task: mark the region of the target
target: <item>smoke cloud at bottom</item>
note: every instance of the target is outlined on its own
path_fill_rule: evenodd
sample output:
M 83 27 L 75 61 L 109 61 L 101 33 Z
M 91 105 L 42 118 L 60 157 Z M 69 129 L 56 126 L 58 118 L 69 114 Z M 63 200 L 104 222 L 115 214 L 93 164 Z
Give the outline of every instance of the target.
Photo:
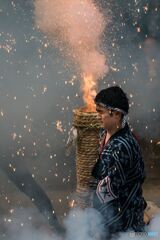
M 103 222 L 102 216 L 95 209 L 91 208 L 87 208 L 83 210 L 78 208 L 75 208 L 70 210 L 70 211 L 66 217 L 63 221 L 63 224 L 66 230 L 65 238 L 64 236 L 53 234 L 46 225 L 39 227 L 33 226 L 31 222 L 26 221 L 26 220 L 30 214 L 34 214 L 32 209 L 24 209 L 22 214 L 22 212 L 18 214 L 18 210 L 14 217 L 10 220 L 10 224 L 9 222 L 5 224 L 5 233 L 0 236 L 7 240 L 30 240 L 28 239 L 37 240 L 80 240 L 98 240 L 109 239 L 106 237 L 107 229 L 103 227 L 102 220 Z M 132 239 L 136 240 L 140 239 L 144 240 L 147 239 L 151 239 L 151 236 L 156 237 L 152 239 L 157 239 L 160 234 L 159 230 L 160 222 L 160 215 L 157 215 L 151 220 L 150 225 L 146 226 L 145 232 L 133 232 L 131 229 L 124 233 L 120 233 L 111 239 L 125 240 Z

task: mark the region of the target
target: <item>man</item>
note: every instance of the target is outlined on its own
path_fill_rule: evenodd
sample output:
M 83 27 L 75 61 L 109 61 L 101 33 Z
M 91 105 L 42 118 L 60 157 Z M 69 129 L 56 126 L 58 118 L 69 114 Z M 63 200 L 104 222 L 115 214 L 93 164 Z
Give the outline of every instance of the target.
M 137 141 L 130 130 L 126 120 L 126 115 L 128 114 L 129 104 L 127 96 L 119 86 L 113 86 L 99 92 L 95 98 L 96 109 L 101 118 L 103 129 L 100 135 L 100 144 L 99 157 L 93 169 L 92 174 L 98 181 L 96 192 L 94 193 L 93 200 L 93 206 L 102 214 L 104 221 L 104 225 L 109 234 L 127 230 L 136 231 L 143 231 L 145 225 L 143 220 L 144 210 L 147 205 L 142 195 L 142 184 L 144 180 L 144 165 L 139 145 Z

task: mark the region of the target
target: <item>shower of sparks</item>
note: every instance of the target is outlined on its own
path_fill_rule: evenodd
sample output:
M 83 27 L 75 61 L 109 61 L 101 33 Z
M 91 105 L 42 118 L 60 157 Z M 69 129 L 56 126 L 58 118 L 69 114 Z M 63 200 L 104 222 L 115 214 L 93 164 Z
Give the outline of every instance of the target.
M 16 40 L 10 33 L 0 32 L 0 50 L 3 50 L 7 52 L 7 53 L 11 53 L 12 51 L 16 52 L 15 46 L 16 44 Z
M 79 73 L 71 68 L 61 59 L 49 40 L 46 36 L 42 36 L 33 25 L 33 9 L 26 5 L 24 0 L 20 5 L 17 1 L 10 1 L 6 0 L 1 2 L 9 2 L 7 8 L 0 6 L 1 23 L 0 40 L 1 67 L 0 76 L 0 116 L 1 126 L 3 131 L 9 131 L 9 139 L 11 143 L 7 139 L 6 143 L 7 149 L 5 154 L 9 156 L 9 161 L 7 164 L 8 173 L 16 176 L 19 166 L 14 165 L 14 158 L 20 159 L 18 163 L 21 167 L 25 161 L 33 179 L 43 185 L 44 189 L 48 192 L 48 186 L 54 189 L 55 183 L 65 189 L 67 185 L 73 190 L 73 178 L 75 173 L 72 160 L 68 161 L 63 154 L 63 150 L 65 144 L 67 129 L 71 128 L 72 124 L 71 113 L 72 115 L 72 109 L 81 103 L 82 95 L 79 89 L 78 81 L 80 78 Z M 148 16 L 151 11 L 150 4 L 143 4 L 143 1 L 135 0 L 134 4 L 128 3 L 125 7 L 124 11 L 119 10 L 117 16 L 121 21 L 114 23 L 114 29 L 107 29 L 109 38 L 105 39 L 105 44 L 111 47 L 110 60 L 110 72 L 106 79 L 100 81 L 100 87 L 105 87 L 117 84 L 119 79 L 122 81 L 122 86 L 128 87 L 128 83 L 131 81 L 133 85 L 129 88 L 128 94 L 131 108 L 136 109 L 136 112 L 148 103 L 146 102 L 141 103 L 137 101 L 137 92 L 132 91 L 132 87 L 140 82 L 143 76 L 140 72 L 142 68 L 141 60 L 135 52 L 140 52 L 142 57 L 144 54 L 144 40 L 138 41 L 135 36 L 141 37 L 143 35 L 146 40 L 149 35 L 145 34 L 141 22 L 141 18 Z M 19 190 L 16 190 L 17 196 L 12 199 L 13 187 L 13 183 L 5 177 L 5 182 L 1 184 L 1 194 L 0 199 L 5 206 L 6 215 L 3 219 L 4 223 L 9 225 L 14 224 L 14 216 L 17 212 L 17 208 L 23 208 L 25 204 L 23 203 L 22 194 Z M 71 208 L 75 206 L 75 200 L 69 201 L 68 193 L 63 192 L 63 196 L 57 197 L 57 203 L 61 206 L 67 202 Z M 137 125 L 142 127 L 144 133 L 148 133 L 151 128 L 148 122 L 142 124 L 140 116 L 136 120 Z M 159 107 L 156 102 L 149 109 L 151 117 L 155 118 L 159 113 Z M 30 215 L 23 221 L 19 223 L 21 228 L 25 227 L 25 221 L 34 221 L 34 214 Z M 150 77 L 149 83 L 151 87 L 154 87 L 153 92 L 156 90 L 155 77 Z M 88 88 L 85 97 L 89 94 L 93 104 L 93 99 L 96 93 Z M 150 144 L 160 146 L 160 141 L 151 136 Z M 94 84 L 92 81 L 92 75 L 89 74 L 82 79 L 87 82 L 90 81 L 94 88 Z M 133 29 L 134 34 L 133 39 L 130 39 L 130 32 L 126 34 L 127 29 Z M 158 58 L 153 57 L 150 65 L 155 66 L 158 61 Z M 153 10 L 153 15 L 159 13 L 159 6 L 155 6 Z M 21 180 L 21 186 L 25 188 L 25 181 Z M 125 58 L 122 54 L 123 48 L 125 48 Z M 155 34 L 157 25 L 152 30 Z M 1 141 L 6 140 L 2 134 Z M 152 103 L 153 94 L 149 99 Z M 135 43 L 133 50 L 131 43 Z M 67 216 L 66 211 L 62 215 Z M 147 62 L 145 57 L 143 63 Z M 53 206 L 55 200 L 53 196 Z M 33 203 L 36 200 L 32 198 Z M 144 88 L 147 84 L 145 81 Z M 114 34 L 117 30 L 118 34 Z M 143 96 L 143 92 L 139 94 Z M 156 123 L 151 121 L 153 125 Z

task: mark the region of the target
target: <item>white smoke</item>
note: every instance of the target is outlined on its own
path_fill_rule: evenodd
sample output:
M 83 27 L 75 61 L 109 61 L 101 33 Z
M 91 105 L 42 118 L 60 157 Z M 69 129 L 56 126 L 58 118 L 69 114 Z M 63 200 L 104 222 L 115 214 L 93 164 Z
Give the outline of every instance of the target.
M 6 224 L 6 228 L 7 230 L 5 234 L 5 239 L 8 240 L 52 240 L 100 240 L 107 239 L 106 236 L 107 231 L 106 227 L 104 228 L 102 223 L 103 219 L 99 212 L 92 208 L 82 209 L 75 208 L 71 210 L 63 222 L 66 232 L 65 236 L 61 235 L 57 235 L 52 232 L 46 224 L 42 220 L 42 225 L 36 226 L 36 222 L 28 221 L 28 217 L 34 212 L 30 209 L 26 209 L 21 212 L 17 210 L 17 214 L 12 217 L 12 223 Z M 145 229 L 145 232 L 134 232 L 130 229 L 124 233 L 123 232 L 118 235 L 115 235 L 112 239 L 122 240 L 126 240 L 131 239 L 136 240 L 140 239 L 145 240 L 151 239 L 151 235 L 156 237 L 152 239 L 159 239 L 160 234 L 159 230 L 160 222 L 160 215 L 156 214 L 153 218 L 150 223 Z
M 7 240 L 30 240 L 28 239 L 37 240 L 74 240 L 94 240 L 98 239 L 104 235 L 104 230 L 102 226 L 102 218 L 100 214 L 94 209 L 89 208 L 84 210 L 80 209 L 74 209 L 70 211 L 68 215 L 64 220 L 64 225 L 66 229 L 66 233 L 65 237 L 56 235 L 57 234 L 52 233 L 50 229 L 43 222 L 42 226 L 35 227 L 32 223 L 28 221 L 28 216 L 34 213 L 30 209 L 26 209 L 22 212 L 17 213 L 14 217 L 11 218 L 10 223 L 7 222 L 5 227 L 7 228 L 6 237 Z
M 102 218 L 100 214 L 94 209 L 89 208 L 84 210 L 79 209 L 75 209 L 69 213 L 69 214 L 65 222 L 65 224 L 67 231 L 67 236 L 66 240 L 70 240 L 74 239 L 79 240 L 84 240 L 84 239 L 88 240 L 92 240 L 101 239 L 104 235 L 104 230 L 102 224 Z
M 48 35 L 51 41 L 52 41 L 53 45 L 59 47 L 60 51 L 64 50 L 68 57 L 74 59 L 74 62 L 78 63 L 82 72 L 83 73 L 88 74 L 86 73 L 92 74 L 97 78 L 102 77 L 107 71 L 107 66 L 105 65 L 106 59 L 105 55 L 101 51 L 100 46 L 101 42 L 101 37 L 106 25 L 106 20 L 98 8 L 92 0 L 87 0 L 83 1 L 79 0 L 67 0 L 69 1 L 61 0 L 58 1 L 54 0 L 35 0 L 35 8 L 36 22 L 41 31 Z
M 71 59 L 79 70 L 79 72 L 82 77 L 87 76 L 92 76 L 94 82 L 93 93 L 97 86 L 97 81 L 105 75 L 108 71 L 108 67 L 106 64 L 106 57 L 101 48 L 102 42 L 102 35 L 105 29 L 107 23 L 106 19 L 100 11 L 98 7 L 93 0 L 83 0 L 85 1 L 77 0 L 58 0 L 35 0 L 35 18 L 36 24 L 40 30 L 48 36 L 53 45 L 59 49 L 68 59 L 68 63 Z M 82 91 L 85 92 L 83 85 L 85 85 L 82 80 Z M 92 86 L 90 83 L 90 89 Z

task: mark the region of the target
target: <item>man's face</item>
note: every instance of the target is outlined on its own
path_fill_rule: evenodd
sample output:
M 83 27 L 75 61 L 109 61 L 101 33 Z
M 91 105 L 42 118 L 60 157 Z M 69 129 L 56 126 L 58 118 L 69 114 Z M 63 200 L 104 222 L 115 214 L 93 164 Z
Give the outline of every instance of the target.
M 102 127 L 107 130 L 111 129 L 115 126 L 116 120 L 116 119 L 115 115 L 113 111 L 101 106 L 97 105 L 96 108 L 96 110 L 100 117 L 102 123 Z

